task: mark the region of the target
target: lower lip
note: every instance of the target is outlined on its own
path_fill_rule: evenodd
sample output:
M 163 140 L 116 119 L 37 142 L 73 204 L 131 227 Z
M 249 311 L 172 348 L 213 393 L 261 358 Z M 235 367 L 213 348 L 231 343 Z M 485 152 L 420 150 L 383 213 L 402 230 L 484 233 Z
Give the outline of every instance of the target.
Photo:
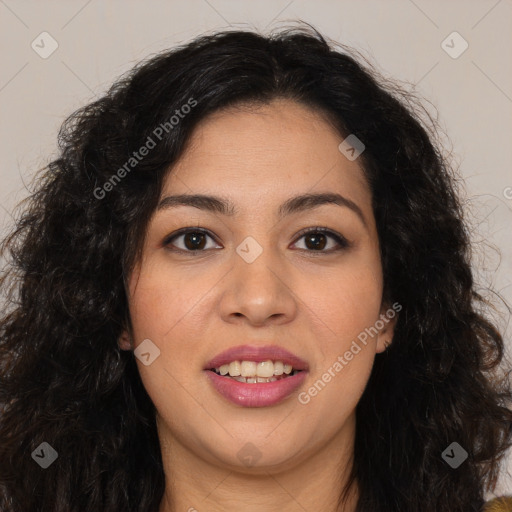
M 237 405 L 245 407 L 262 407 L 271 406 L 279 403 L 293 393 L 303 382 L 308 371 L 301 371 L 294 375 L 273 382 L 259 383 L 242 383 L 230 378 L 223 377 L 210 370 L 205 370 L 215 390 L 228 400 Z

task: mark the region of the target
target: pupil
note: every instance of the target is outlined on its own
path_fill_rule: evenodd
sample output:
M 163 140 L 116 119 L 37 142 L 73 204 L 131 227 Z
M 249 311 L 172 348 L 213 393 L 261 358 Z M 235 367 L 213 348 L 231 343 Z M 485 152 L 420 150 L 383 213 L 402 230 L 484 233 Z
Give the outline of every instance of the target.
M 325 235 L 320 233 L 315 233 L 317 234 L 311 234 L 306 237 L 306 244 L 308 248 L 319 249 L 323 249 L 325 246 Z M 313 240 L 313 244 L 309 244 L 307 240 Z M 320 243 L 320 247 L 318 244 L 319 244 L 319 237 L 323 243 Z
M 190 233 L 186 234 L 185 239 L 185 245 L 186 245 L 188 249 L 195 250 L 201 249 L 204 247 L 204 234 L 202 233 L 197 232 L 195 233 Z M 203 243 L 198 246 L 197 243 L 198 241 Z M 192 244 L 186 243 L 191 240 L 192 240 Z

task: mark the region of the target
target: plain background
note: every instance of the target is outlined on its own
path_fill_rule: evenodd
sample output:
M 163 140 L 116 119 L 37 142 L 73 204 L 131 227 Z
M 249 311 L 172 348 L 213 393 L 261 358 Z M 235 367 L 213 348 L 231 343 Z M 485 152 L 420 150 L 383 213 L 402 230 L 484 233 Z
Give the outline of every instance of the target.
M 161 50 L 183 43 L 202 33 L 227 28 L 254 29 L 265 32 L 302 20 L 313 25 L 327 37 L 362 51 L 384 76 L 401 80 L 424 99 L 424 103 L 447 135 L 446 145 L 465 180 L 465 199 L 475 247 L 474 261 L 475 273 L 481 290 L 491 285 L 512 304 L 512 58 L 512 0 L 377 0 L 345 1 L 323 0 L 200 0 L 162 1 L 80 0 L 54 1 L 0 0 L 0 40 L 2 49 L 0 76 L 0 145 L 2 158 L 0 168 L 0 233 L 4 234 L 11 225 L 14 206 L 28 194 L 34 172 L 47 164 L 57 153 L 56 136 L 61 123 L 71 112 L 101 95 L 116 78 L 142 59 Z M 512 457 L 508 457 L 508 471 L 504 468 L 497 494 L 512 493 Z M 51 49 L 49 36 L 39 36 L 43 32 L 49 33 L 59 46 L 48 58 L 42 58 L 31 46 L 34 40 L 42 52 Z M 506 334 L 510 350 L 510 318 L 504 313 L 497 318 Z M 467 44 L 468 48 L 459 57 L 452 58 Z M 442 47 L 451 46 L 452 57 Z

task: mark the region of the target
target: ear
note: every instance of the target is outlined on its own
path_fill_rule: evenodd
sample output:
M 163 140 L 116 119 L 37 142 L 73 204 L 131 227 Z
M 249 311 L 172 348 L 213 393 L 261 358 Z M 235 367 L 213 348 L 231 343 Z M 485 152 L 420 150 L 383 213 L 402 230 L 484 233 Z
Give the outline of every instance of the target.
M 381 309 L 379 320 L 376 322 L 376 326 L 379 330 L 377 337 L 376 353 L 381 353 L 385 351 L 392 342 L 395 328 L 398 318 L 398 312 L 403 308 L 400 304 L 395 302 L 392 306 L 384 305 Z
M 123 330 L 118 340 L 118 344 L 120 349 L 123 350 L 133 350 L 132 344 L 132 340 L 131 336 L 127 330 Z
M 132 351 L 134 350 L 133 341 L 134 338 L 132 334 L 132 327 L 130 314 L 128 309 L 125 313 L 124 323 L 122 324 L 123 329 L 118 339 L 118 345 L 121 350 Z M 125 288 L 126 290 L 126 283 Z

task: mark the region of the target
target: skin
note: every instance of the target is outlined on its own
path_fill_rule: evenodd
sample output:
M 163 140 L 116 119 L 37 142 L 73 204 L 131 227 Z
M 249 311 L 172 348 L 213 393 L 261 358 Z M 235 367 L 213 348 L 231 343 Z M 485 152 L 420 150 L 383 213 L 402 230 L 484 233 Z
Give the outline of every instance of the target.
M 374 324 L 390 306 L 381 304 L 383 281 L 378 239 L 371 203 L 371 193 L 358 160 L 350 161 L 337 149 L 343 138 L 320 113 L 288 100 L 275 100 L 263 106 L 231 108 L 211 115 L 196 128 L 181 159 L 167 176 L 161 195 L 202 193 L 228 197 L 240 211 L 234 218 L 188 206 L 157 210 L 148 224 L 143 256 L 129 278 L 129 303 L 132 326 L 119 340 L 120 347 L 129 351 L 148 338 L 160 349 L 160 356 L 146 367 L 137 359 L 140 376 L 157 410 L 157 423 L 166 477 L 166 491 L 159 512 L 184 511 L 262 511 L 336 511 L 337 500 L 351 466 L 356 425 L 355 409 L 370 375 L 374 358 L 391 341 L 396 318 L 388 322 L 318 394 L 306 404 L 299 403 L 297 394 L 308 390 L 350 347 L 359 334 Z M 309 364 L 309 374 L 300 389 L 280 403 L 270 407 L 244 408 L 227 401 L 213 389 L 203 370 L 206 363 L 221 351 L 242 344 L 277 344 L 302 358 Z M 356 203 L 364 215 L 365 223 L 350 208 L 329 204 L 277 219 L 277 208 L 292 195 L 334 191 Z M 340 246 L 328 235 L 317 250 L 310 237 L 297 235 L 301 229 L 322 226 L 343 235 L 352 245 L 334 252 L 328 250 Z M 197 256 L 190 254 L 195 241 L 182 235 L 172 241 L 177 252 L 163 242 L 169 235 L 184 227 L 199 227 L 209 230 L 215 238 L 206 237 Z M 255 239 L 264 251 L 249 265 L 235 250 L 248 235 Z M 236 455 L 247 448 L 247 442 L 255 446 L 260 458 L 250 467 Z M 342 511 L 354 511 L 358 490 L 355 486 Z

